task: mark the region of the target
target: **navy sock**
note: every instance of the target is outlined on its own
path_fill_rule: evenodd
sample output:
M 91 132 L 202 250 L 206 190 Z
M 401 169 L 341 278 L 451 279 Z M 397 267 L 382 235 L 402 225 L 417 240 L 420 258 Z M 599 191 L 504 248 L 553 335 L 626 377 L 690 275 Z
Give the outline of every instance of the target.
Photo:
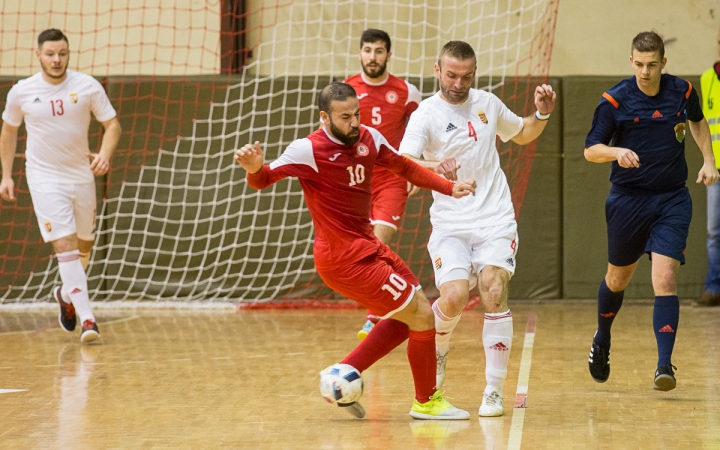
M 666 365 L 671 363 L 671 357 L 675 341 L 677 329 L 679 321 L 679 300 L 677 295 L 670 296 L 656 296 L 655 301 L 653 315 L 653 323 L 658 349 L 658 366 Z
M 598 291 L 598 328 L 595 337 L 595 342 L 607 349 L 610 349 L 611 339 L 611 327 L 616 316 L 622 306 L 624 295 L 624 291 L 617 292 L 613 292 L 608 288 L 603 278 Z

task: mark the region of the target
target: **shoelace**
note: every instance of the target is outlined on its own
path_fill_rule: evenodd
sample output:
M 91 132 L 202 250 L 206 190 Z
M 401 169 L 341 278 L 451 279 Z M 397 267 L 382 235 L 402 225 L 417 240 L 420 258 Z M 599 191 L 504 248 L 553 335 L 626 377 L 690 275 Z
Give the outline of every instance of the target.
M 486 403 L 490 405 L 498 405 L 501 399 L 497 392 L 494 391 L 490 394 L 485 394 Z

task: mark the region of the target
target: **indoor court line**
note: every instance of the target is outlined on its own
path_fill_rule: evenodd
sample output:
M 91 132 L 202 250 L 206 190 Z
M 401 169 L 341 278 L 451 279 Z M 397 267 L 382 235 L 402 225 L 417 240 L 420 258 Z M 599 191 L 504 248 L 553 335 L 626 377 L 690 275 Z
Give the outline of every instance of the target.
M 525 412 L 527 404 L 527 400 L 529 377 L 535 333 L 537 316 L 531 313 L 528 317 L 525 332 L 525 336 L 519 371 L 516 395 L 507 449 L 510 450 L 519 450 L 521 446 Z

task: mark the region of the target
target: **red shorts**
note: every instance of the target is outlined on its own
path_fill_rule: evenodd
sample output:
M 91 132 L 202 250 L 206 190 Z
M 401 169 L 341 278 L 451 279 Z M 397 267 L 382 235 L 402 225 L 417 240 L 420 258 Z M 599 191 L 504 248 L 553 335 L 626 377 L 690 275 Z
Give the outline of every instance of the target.
M 419 286 L 419 282 L 404 262 L 389 247 L 382 245 L 375 254 L 348 265 L 341 265 L 325 268 L 317 267 L 318 274 L 329 287 L 340 294 L 355 301 L 367 309 L 373 314 L 385 319 L 405 307 L 412 299 Z
M 371 221 L 372 225 L 381 224 L 389 226 L 396 230 L 403 214 L 408 196 L 407 189 L 407 181 L 384 168 L 376 166 L 373 173 L 372 186 L 372 202 Z

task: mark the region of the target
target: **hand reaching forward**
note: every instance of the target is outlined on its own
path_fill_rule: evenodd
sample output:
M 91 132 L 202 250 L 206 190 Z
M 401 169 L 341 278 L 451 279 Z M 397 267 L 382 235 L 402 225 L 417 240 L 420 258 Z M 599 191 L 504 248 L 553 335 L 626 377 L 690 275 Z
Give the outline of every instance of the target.
M 451 157 L 441 160 L 435 168 L 435 172 L 443 176 L 447 179 L 451 181 L 457 181 L 457 170 L 461 167 L 454 158 Z
M 455 183 L 453 187 L 452 194 L 453 198 L 460 198 L 471 194 L 474 195 L 475 193 L 476 184 L 475 180 L 471 179 L 467 179 Z
M 256 173 L 262 168 L 264 161 L 264 155 L 260 145 L 259 141 L 255 141 L 254 145 L 247 144 L 237 151 L 234 159 L 249 173 Z

